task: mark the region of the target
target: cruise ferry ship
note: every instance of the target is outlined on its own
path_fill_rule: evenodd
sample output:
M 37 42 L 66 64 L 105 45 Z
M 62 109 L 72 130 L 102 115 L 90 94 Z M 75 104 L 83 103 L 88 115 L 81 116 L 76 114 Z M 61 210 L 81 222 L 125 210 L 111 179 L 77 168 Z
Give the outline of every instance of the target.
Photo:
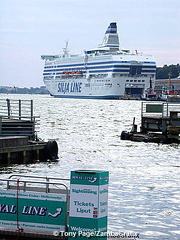
M 107 29 L 102 44 L 97 47 L 97 48 L 84 51 L 84 54 L 78 55 L 70 55 L 67 48 L 67 42 L 62 55 L 42 55 L 41 57 L 45 62 L 43 77 L 44 82 L 51 95 L 55 97 L 68 98 L 79 98 L 112 99 L 118 99 L 126 95 L 137 96 L 144 94 L 146 89 L 148 89 L 150 81 L 154 87 L 155 82 L 156 66 L 154 58 L 150 55 L 147 55 L 136 52 L 131 54 L 129 50 L 121 48 L 117 31 L 117 24 L 113 21 Z

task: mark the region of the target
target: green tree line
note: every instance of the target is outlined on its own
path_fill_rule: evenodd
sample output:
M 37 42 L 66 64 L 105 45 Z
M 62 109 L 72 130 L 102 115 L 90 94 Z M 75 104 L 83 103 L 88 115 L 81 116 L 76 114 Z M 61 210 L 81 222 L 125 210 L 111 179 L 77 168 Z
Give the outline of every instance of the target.
M 179 64 L 175 65 L 171 64 L 173 65 L 166 66 L 168 65 L 164 65 L 163 67 L 157 67 L 156 72 L 156 79 L 168 79 L 169 77 L 169 73 L 172 80 L 172 78 L 174 78 L 178 77 L 180 74 L 180 66 Z

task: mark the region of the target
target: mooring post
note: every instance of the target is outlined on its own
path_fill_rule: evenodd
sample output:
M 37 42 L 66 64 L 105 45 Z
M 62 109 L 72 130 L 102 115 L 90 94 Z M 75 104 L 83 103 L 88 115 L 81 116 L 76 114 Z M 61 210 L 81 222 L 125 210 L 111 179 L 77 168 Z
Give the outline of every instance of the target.
M 11 163 L 11 153 L 12 152 L 8 151 L 7 156 L 7 165 L 9 166 Z
M 107 217 L 108 195 L 108 191 L 109 173 L 110 172 L 106 171 L 79 170 L 81 171 L 72 171 L 71 174 L 70 199 L 69 225 L 69 232 L 76 232 L 76 239 L 89 238 L 92 240 L 97 239 L 95 240 L 102 239 L 107 239 Z M 75 239 L 69 235 L 69 239 Z M 97 231 L 101 235 L 96 235 Z
M 38 148 L 36 151 L 36 160 L 39 160 L 40 158 L 40 153 Z
M 27 163 L 27 151 L 25 149 L 23 152 L 23 163 Z

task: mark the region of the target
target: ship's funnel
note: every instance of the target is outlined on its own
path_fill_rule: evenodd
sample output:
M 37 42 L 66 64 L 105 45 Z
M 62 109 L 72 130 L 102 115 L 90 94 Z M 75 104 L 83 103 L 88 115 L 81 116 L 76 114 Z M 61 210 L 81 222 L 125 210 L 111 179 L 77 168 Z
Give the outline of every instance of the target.
M 98 47 L 102 48 L 103 47 L 108 47 L 115 50 L 119 50 L 119 38 L 117 32 L 117 26 L 115 22 L 112 23 L 111 22 L 105 33 L 105 34 L 102 44 Z

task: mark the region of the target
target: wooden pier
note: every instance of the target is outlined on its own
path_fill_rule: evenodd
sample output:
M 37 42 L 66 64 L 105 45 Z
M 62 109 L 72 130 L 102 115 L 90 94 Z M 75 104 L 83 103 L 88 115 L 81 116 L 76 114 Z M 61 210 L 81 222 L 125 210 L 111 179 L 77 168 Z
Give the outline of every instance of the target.
M 169 143 L 180 143 L 180 104 L 178 103 L 152 103 L 150 104 L 146 102 L 142 102 L 141 113 L 141 121 L 140 132 L 137 132 L 137 125 L 135 124 L 135 120 L 134 118 L 132 130 L 130 132 L 124 131 L 121 134 L 121 140 L 125 140 L 140 141 L 148 142 Z
M 7 99 L 5 100 L 0 100 L 0 164 L 15 164 L 28 163 L 37 161 L 41 161 L 54 160 L 58 159 L 58 144 L 54 141 L 45 142 L 38 139 L 37 135 L 39 123 L 39 117 L 33 115 L 33 100 L 11 100 Z

